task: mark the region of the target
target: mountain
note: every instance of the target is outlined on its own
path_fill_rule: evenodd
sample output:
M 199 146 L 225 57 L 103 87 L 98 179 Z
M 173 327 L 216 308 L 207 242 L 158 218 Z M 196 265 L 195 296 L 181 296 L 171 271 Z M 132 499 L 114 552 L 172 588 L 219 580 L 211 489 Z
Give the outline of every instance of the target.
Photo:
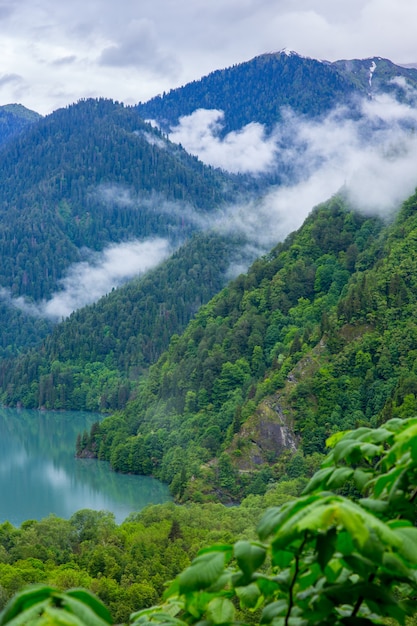
M 355 107 L 355 99 L 371 97 L 378 92 L 395 94 L 403 100 L 410 97 L 410 91 L 405 88 L 417 89 L 417 69 L 396 66 L 388 60 L 377 57 L 361 60 L 328 62 L 304 57 L 292 52 L 282 51 L 277 53 L 264 54 L 244 63 L 225 69 L 216 71 L 198 80 L 137 105 L 138 113 L 145 119 L 155 120 L 163 131 L 168 132 L 179 123 L 179 117 L 191 115 L 197 109 L 217 109 L 224 112 L 222 134 L 239 130 L 246 125 L 255 122 L 263 124 L 269 132 L 282 118 L 282 111 L 286 108 L 309 118 L 317 118 L 326 114 L 337 105 L 349 105 Z
M 417 193 L 406 201 L 394 221 L 386 223 L 348 211 L 340 196 L 315 209 L 301 228 L 229 285 L 197 313 L 181 337 L 172 340 L 168 350 L 150 370 L 148 381 L 143 382 L 136 399 L 128 403 L 125 410 L 105 419 L 84 443 L 87 451 L 109 461 L 118 471 L 150 473 L 170 483 L 172 492 L 180 499 L 240 498 L 249 493 L 263 493 L 272 479 L 304 475 L 321 459 L 327 437 L 340 430 L 379 425 L 392 417 L 402 419 L 417 414 L 417 327 L 415 321 L 417 267 L 414 253 L 417 228 Z
M 106 411 L 122 408 L 136 386 L 136 382 L 168 347 L 172 335 L 181 333 L 201 305 L 207 302 L 225 285 L 231 264 L 241 262 L 241 241 L 233 237 L 210 232 L 195 235 L 163 263 L 153 270 L 121 287 L 112 291 L 93 305 L 81 308 L 55 327 L 42 343 L 15 359 L 6 359 L 0 362 L 0 383 L 3 390 L 1 401 L 9 406 L 23 405 L 28 408 L 67 409 Z
M 6 105 L 0 106 L 0 146 L 8 142 L 7 141 L 23 132 L 41 119 L 41 115 L 27 108 L 20 104 L 10 104 Z
M 143 122 L 135 110 L 108 100 L 87 100 L 57 111 L 33 124 L 18 136 L 8 141 L 1 150 L 0 189 L 0 253 L 2 260 L 0 272 L 1 296 L 0 318 L 4 331 L 2 353 L 8 355 L 40 339 L 39 307 L 43 307 L 55 292 L 63 290 L 62 280 L 74 264 L 94 264 L 97 254 L 111 245 L 157 237 L 166 239 L 174 249 L 196 231 L 198 222 L 236 195 L 237 183 L 224 173 L 213 170 L 165 139 L 159 132 Z
M 320 405 L 329 390 L 342 393 L 340 380 L 317 382 L 317 390 L 309 380 L 335 357 L 343 339 L 357 340 L 364 332 L 363 322 L 351 331 L 341 312 L 354 284 L 381 261 L 381 245 L 395 227 L 384 226 L 380 220 L 349 212 L 342 198 L 336 197 L 311 213 L 301 228 L 263 258 L 256 261 L 246 275 L 239 276 L 198 312 L 181 337 L 174 337 L 168 349 L 150 370 L 148 380 L 142 383 L 136 399 L 128 403 L 125 410 L 107 418 L 93 434 L 86 447 L 120 471 L 153 474 L 170 483 L 174 495 L 200 498 L 209 490 L 233 499 L 265 488 L 269 480 L 283 470 L 283 459 L 290 463 L 294 452 L 301 449 L 308 456 L 323 452 L 325 439 L 334 429 L 348 427 L 358 421 L 375 419 L 389 393 L 387 386 L 378 406 L 363 413 L 363 399 L 358 399 L 358 406 L 349 417 L 342 408 L 332 405 L 332 421 L 324 419 Z M 350 376 L 349 368 L 345 366 L 339 375 Z M 362 386 L 363 378 L 355 379 L 355 385 Z M 295 410 L 302 401 L 303 410 Z
M 43 118 L 19 105 L 8 105 L 0 109 L 0 114 L 25 125 L 19 134 L 9 137 L 1 149 L 0 188 L 0 319 L 3 329 L 0 356 L 8 357 L 36 344 L 50 332 L 52 323 L 68 315 L 72 308 L 56 308 L 50 301 L 58 294 L 64 299 L 67 282 L 73 280 L 73 271 L 86 265 L 98 266 L 97 254 L 124 242 L 152 237 L 165 237 L 175 249 L 198 229 L 202 218 L 243 197 L 264 193 L 268 186 L 297 181 L 319 162 L 321 157 L 315 153 L 306 163 L 295 155 L 305 153 L 303 137 L 293 147 L 294 133 L 284 133 L 273 150 L 277 162 L 262 176 L 235 176 L 207 167 L 141 118 L 155 118 L 166 129 L 200 107 L 221 109 L 225 116 L 220 136 L 254 122 L 263 123 L 269 133 L 281 119 L 283 106 L 307 118 L 322 116 L 339 104 L 351 103 L 358 95 L 368 97 L 373 89 L 393 92 L 404 100 L 409 98 L 416 83 L 417 70 L 398 67 L 380 58 L 330 63 L 302 57 L 294 53 L 264 54 L 250 61 L 222 70 L 136 107 L 129 107 L 102 99 L 81 101 Z M 80 299 L 71 306 L 76 309 L 89 301 Z
M 199 108 L 223 110 L 224 114 L 224 134 L 241 128 L 249 123 L 256 122 L 263 124 L 270 130 L 280 120 L 282 107 L 290 107 L 296 112 L 311 116 L 318 116 L 334 107 L 342 100 L 346 101 L 356 90 L 355 84 L 348 75 L 338 71 L 330 64 L 292 54 L 281 52 L 272 54 L 264 54 L 244 63 L 212 73 L 205 77 L 138 105 L 137 110 L 144 119 L 155 120 L 165 132 L 178 123 L 180 117 L 189 115 Z
M 417 71 L 415 67 L 405 67 L 396 65 L 389 60 L 379 57 L 373 57 L 368 59 L 340 60 L 332 63 L 332 66 L 354 82 L 361 93 L 366 94 L 372 98 L 375 94 L 385 93 L 390 94 L 400 101 L 406 101 L 414 105 L 416 100 L 415 91 L 417 84 Z
M 199 81 L 134 108 L 106 100 L 85 100 L 47 116 L 3 147 L 0 177 L 0 251 L 3 261 L 0 274 L 3 302 L 0 313 L 3 325 L 2 356 L 9 356 L 35 345 L 35 349 L 1 366 L 2 401 L 34 407 L 113 410 L 124 406 L 149 368 L 168 347 L 171 336 L 181 334 L 193 315 L 223 287 L 230 266 L 246 242 L 212 232 L 195 238 L 203 222 L 205 228 L 230 203 L 266 190 L 270 181 L 253 180 L 210 168 L 142 120 L 156 104 L 167 119 L 174 120 L 198 106 L 227 107 L 225 132 L 256 120 L 271 129 L 280 118 L 282 106 L 289 106 L 306 117 L 320 116 L 338 104 L 352 102 L 358 95 L 370 97 L 372 90 L 397 90 L 399 96 L 415 84 L 417 73 L 380 58 L 329 63 L 285 52 L 262 56 L 229 69 L 218 71 Z M 80 309 L 51 332 L 50 310 L 55 310 L 55 320 L 69 312 L 62 304 L 67 296 L 68 276 L 74 283 L 82 281 L 74 269 L 97 269 L 106 250 L 134 241 L 153 241 L 155 237 L 168 242 L 175 254 L 145 277 L 112 292 L 92 306 Z M 245 365 L 236 380 L 252 380 Z M 214 439 L 225 445 L 225 431 Z M 310 299 L 312 292 L 301 292 L 301 297 Z M 263 321 L 257 333 L 264 333 Z M 251 363 L 253 354 L 244 354 Z M 290 272 L 292 282 L 299 280 Z M 177 406 L 186 406 L 183 398 Z

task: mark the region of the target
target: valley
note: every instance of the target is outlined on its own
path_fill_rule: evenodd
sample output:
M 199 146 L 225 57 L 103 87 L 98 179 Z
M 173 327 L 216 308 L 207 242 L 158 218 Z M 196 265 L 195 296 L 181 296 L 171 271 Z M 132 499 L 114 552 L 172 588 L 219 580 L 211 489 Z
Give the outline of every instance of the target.
M 0 606 L 28 583 L 37 582 L 65 589 L 82 586 L 95 593 L 110 610 L 115 624 L 127 622 L 131 613 L 163 602 L 161 624 L 210 623 L 259 623 L 290 625 L 299 570 L 310 581 L 300 594 L 321 577 L 326 593 L 317 592 L 316 624 L 346 600 L 345 582 L 362 581 L 345 624 L 365 624 L 385 584 L 398 596 L 398 574 L 408 590 L 414 589 L 414 418 L 417 413 L 416 238 L 417 229 L 416 104 L 417 71 L 380 58 L 324 62 L 281 51 L 221 70 L 144 103 L 129 106 L 110 100 L 89 98 L 42 117 L 23 108 L 0 108 L 10 126 L 0 140 L 0 321 L 0 397 L 11 433 L 19 412 L 31 410 L 31 418 L 43 425 L 50 410 L 63 424 L 81 411 L 101 416 L 74 434 L 70 466 L 78 469 L 105 463 L 110 475 L 96 481 L 118 483 L 113 492 L 140 489 L 138 480 L 153 486 L 149 498 L 131 505 L 124 519 L 97 505 L 63 514 L 53 508 L 14 523 L 4 512 L 0 529 Z M 413 611 L 389 599 L 381 617 L 402 620 Z M 155 614 L 144 613 L 130 619 L 135 624 L 155 623 Z M 268 564 L 294 578 L 289 590 Z M 314 624 L 300 599 L 300 624 Z M 394 498 L 405 524 L 395 524 Z M 57 458 L 53 463 L 56 481 L 63 479 Z M 49 428 L 45 426 L 41 444 L 48 445 Z M 371 565 L 373 549 L 378 556 L 375 572 Z M 230 576 L 229 561 L 240 571 Z M 289 531 L 280 535 L 284 517 Z M 299 506 L 300 522 L 291 517 Z M 165 582 L 176 579 L 165 593 Z

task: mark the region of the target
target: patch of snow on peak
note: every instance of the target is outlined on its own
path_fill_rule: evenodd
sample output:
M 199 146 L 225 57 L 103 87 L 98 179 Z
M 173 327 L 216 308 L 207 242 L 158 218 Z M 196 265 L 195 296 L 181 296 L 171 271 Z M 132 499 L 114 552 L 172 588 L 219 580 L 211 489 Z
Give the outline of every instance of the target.
M 377 66 L 374 60 L 373 60 L 371 65 L 369 69 L 369 84 L 370 88 L 372 86 L 372 82 L 373 74 Z

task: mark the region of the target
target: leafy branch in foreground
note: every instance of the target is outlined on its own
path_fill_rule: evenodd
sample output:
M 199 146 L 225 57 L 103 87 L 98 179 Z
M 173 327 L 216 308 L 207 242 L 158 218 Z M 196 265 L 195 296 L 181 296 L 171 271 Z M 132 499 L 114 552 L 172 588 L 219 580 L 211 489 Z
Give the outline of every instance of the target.
M 91 593 L 82 589 L 71 589 L 64 593 L 45 585 L 34 585 L 22 591 L 10 600 L 0 615 L 0 626 L 19 626 L 23 625 L 40 626 L 48 626 L 52 625 L 59 626 L 107 626 L 112 623 L 111 617 L 105 606 Z
M 417 588 L 417 531 L 415 527 L 417 488 L 417 418 L 405 420 L 391 420 L 378 429 L 362 428 L 335 436 L 327 442 L 332 449 L 321 468 L 312 479 L 301 497 L 266 512 L 258 527 L 259 542 L 239 541 L 233 545 L 214 546 L 202 551 L 188 568 L 177 577 L 166 592 L 164 605 L 137 612 L 131 616 L 132 626 L 144 626 L 148 624 L 226 624 L 258 623 L 279 626 L 300 626 L 327 625 L 363 626 L 382 623 L 387 618 L 404 625 L 406 617 L 414 613 Z M 335 492 L 341 489 L 355 491 L 359 498 L 348 498 Z

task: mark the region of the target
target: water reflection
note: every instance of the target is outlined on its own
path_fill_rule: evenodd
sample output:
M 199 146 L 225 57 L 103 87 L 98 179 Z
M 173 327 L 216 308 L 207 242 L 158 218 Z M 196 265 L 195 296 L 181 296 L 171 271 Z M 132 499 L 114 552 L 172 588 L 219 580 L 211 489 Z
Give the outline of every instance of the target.
M 118 524 L 132 512 L 140 511 L 146 504 L 166 502 L 169 498 L 167 486 L 149 477 L 127 476 L 112 472 L 107 463 L 88 459 L 75 459 L 74 452 L 77 433 L 89 428 L 100 416 L 88 413 L 72 412 L 43 412 L 0 408 L 0 521 L 8 520 L 17 526 L 27 519 L 41 519 L 51 513 L 67 519 L 77 510 L 85 508 L 113 511 Z

